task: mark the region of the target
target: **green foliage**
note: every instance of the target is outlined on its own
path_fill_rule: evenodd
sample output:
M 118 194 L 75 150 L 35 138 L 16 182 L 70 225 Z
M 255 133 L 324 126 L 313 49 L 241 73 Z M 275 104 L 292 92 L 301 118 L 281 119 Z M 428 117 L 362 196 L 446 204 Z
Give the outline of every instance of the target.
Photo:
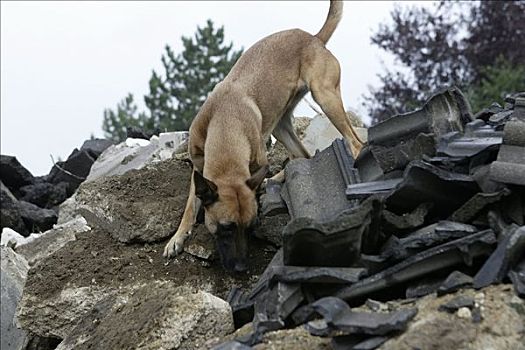
M 134 101 L 133 95 L 130 92 L 125 98 L 118 103 L 116 112 L 110 109 L 104 109 L 103 129 L 105 133 L 105 137 L 113 141 L 118 142 L 125 140 L 127 132 L 126 127 L 136 127 L 149 130 L 154 129 L 151 120 L 144 112 L 139 113 L 137 112 L 138 108 Z
M 499 57 L 494 66 L 488 66 L 481 69 L 483 77 L 480 83 L 471 87 L 467 92 L 467 95 L 473 111 L 476 112 L 486 107 L 492 102 L 497 102 L 503 106 L 505 95 L 520 91 L 525 91 L 525 65 L 513 65 L 502 57 Z
M 149 113 L 141 113 L 137 115 L 136 107 L 131 99 L 129 105 L 124 99 L 119 105 L 116 112 L 107 109 L 104 113 L 104 122 L 103 129 L 115 139 L 122 140 L 125 136 L 126 126 L 136 126 L 150 132 L 156 129 L 168 131 L 188 130 L 191 123 L 208 95 L 212 91 L 216 84 L 223 80 L 242 53 L 242 49 L 234 52 L 232 43 L 224 44 L 224 27 L 215 29 L 212 21 L 208 20 L 205 27 L 197 27 L 197 31 L 193 37 L 182 37 L 183 51 L 177 55 L 168 44 L 161 58 L 163 67 L 163 74 L 153 71 L 149 83 L 149 93 L 143 97 Z
M 391 14 L 393 22 L 380 25 L 379 29 L 371 38 L 372 43 L 395 56 L 396 67 L 379 75 L 381 83 L 379 87 L 371 87 L 364 104 L 372 118 L 372 123 L 376 123 L 395 114 L 406 112 L 421 104 L 433 93 L 443 88 L 455 85 L 465 90 L 474 89 L 484 84 L 483 90 L 489 89 L 488 84 L 494 81 L 494 77 L 489 79 L 490 67 L 495 67 L 497 59 L 501 56 L 510 64 L 510 68 L 514 69 L 525 62 L 525 46 L 522 42 L 525 31 L 525 1 L 475 1 L 470 2 L 452 1 L 442 1 L 433 7 L 396 6 Z M 477 94 L 488 99 L 474 103 L 480 105 L 490 105 L 491 94 Z M 502 85 L 492 87 L 498 89 Z

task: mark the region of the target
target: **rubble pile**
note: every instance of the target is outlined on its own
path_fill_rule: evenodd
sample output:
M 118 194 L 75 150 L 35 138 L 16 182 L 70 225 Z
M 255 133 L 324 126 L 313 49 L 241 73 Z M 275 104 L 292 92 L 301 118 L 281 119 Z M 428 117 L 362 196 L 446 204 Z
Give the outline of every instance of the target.
M 247 293 L 237 288 L 231 290 L 228 300 L 232 307 L 236 329 L 252 321 L 251 331 L 219 345 L 214 349 L 245 349 L 265 341 L 265 333 L 302 326 L 313 336 L 330 337 L 334 349 L 374 349 L 382 345 L 388 350 L 389 339 L 401 335 L 418 315 L 418 298 L 433 295 L 441 296 L 467 289 L 479 290 L 493 284 L 512 282 L 516 296 L 524 298 L 525 291 L 525 93 L 507 97 L 505 106 L 494 105 L 474 116 L 460 90 L 452 88 L 435 95 L 420 109 L 407 114 L 395 116 L 368 129 L 368 143 L 355 162 L 343 140 L 338 140 L 312 158 L 291 160 L 285 168 L 286 180 L 283 185 L 269 180 L 261 206 L 263 214 L 270 216 L 289 212 L 290 220 L 282 231 L 282 246 L 253 289 Z M 472 297 L 461 295 L 438 307 L 440 312 L 452 313 L 478 324 L 485 318 L 483 306 Z M 395 309 L 382 307 L 394 300 L 406 301 Z M 525 324 L 523 315 L 519 332 L 523 335 Z M 359 305 L 367 305 L 366 310 L 355 311 Z
M 60 161 L 55 164 L 48 175 L 38 177 L 34 176 L 20 164 L 16 157 L 4 155 L 0 155 L 0 182 L 2 198 L 1 211 L 1 227 L 11 228 L 23 236 L 27 236 L 31 233 L 43 232 L 52 228 L 57 221 L 58 215 L 58 206 L 74 193 L 78 187 L 85 179 L 89 173 L 91 166 L 104 150 L 113 144 L 110 140 L 102 139 L 91 139 L 85 141 L 79 150 L 75 148 L 66 161 Z
M 169 261 L 162 257 L 163 247 L 179 224 L 187 197 L 191 173 L 186 132 L 148 134 L 130 128 L 127 141 L 99 149 L 102 154 L 79 150 L 45 177 L 35 178 L 12 157 L 2 156 L 2 310 L 1 315 L 2 349 L 91 349 L 95 348 L 204 349 L 463 349 L 524 349 L 525 328 L 525 93 L 508 97 L 504 106 L 495 104 L 473 116 L 460 90 L 450 89 L 431 97 L 419 111 L 393 117 L 369 129 L 362 139 L 369 141 L 355 161 L 343 139 L 333 141 L 333 131 L 326 133 L 327 118 L 322 116 L 296 124 L 310 150 L 319 149 L 311 159 L 288 159 L 276 143 L 270 151 L 273 173 L 284 167 L 286 178 L 284 184 L 269 180 L 260 198 L 260 225 L 250 239 L 250 265 L 247 273 L 233 274 L 223 269 L 214 248 L 215 242 L 203 225 L 196 225 L 181 254 Z M 54 212 L 54 221 L 41 227 L 20 216 L 20 207 L 37 212 L 33 206 Z M 42 191 L 28 195 L 27 186 Z

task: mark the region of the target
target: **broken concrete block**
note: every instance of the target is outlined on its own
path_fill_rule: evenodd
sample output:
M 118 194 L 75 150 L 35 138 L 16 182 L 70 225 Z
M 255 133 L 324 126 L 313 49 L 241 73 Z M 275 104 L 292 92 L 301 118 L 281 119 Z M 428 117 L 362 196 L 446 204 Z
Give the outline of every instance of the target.
M 90 231 L 91 229 L 84 218 L 78 218 L 64 224 L 56 225 L 51 229 L 35 237 L 29 242 L 17 247 L 17 252 L 25 257 L 30 266 L 33 265 L 42 259 L 52 254 L 67 244 L 67 243 L 76 239 L 76 234 Z
M 147 165 L 160 161 L 165 160 L 167 156 L 161 157 L 161 152 L 166 149 L 173 154 L 181 143 L 184 143 L 188 137 L 188 132 L 173 132 L 171 133 L 162 133 L 157 137 L 155 136 L 151 137 L 151 141 L 140 139 L 128 139 L 128 141 L 108 147 L 93 164 L 86 181 L 93 181 L 101 177 L 124 174 L 133 169 L 141 169 Z
M 311 119 L 310 123 L 304 132 L 304 136 L 302 142 L 310 155 L 314 155 L 317 150 L 322 150 L 330 146 L 331 143 L 336 139 L 342 138 L 342 136 L 325 115 L 318 115 Z M 366 128 L 358 127 L 353 127 L 360 139 L 365 143 L 367 139 L 367 132 Z
M 322 336 L 356 334 L 384 335 L 394 331 L 404 330 L 409 322 L 417 313 L 417 309 L 404 309 L 389 313 L 375 313 L 355 312 L 351 311 L 350 307 L 342 300 L 334 297 L 325 297 L 314 302 L 311 307 L 324 318 L 322 319 L 311 321 L 306 325 L 307 330 L 314 335 Z
M 365 296 L 373 292 L 384 290 L 398 284 L 427 274 L 434 271 L 438 271 L 446 267 L 454 266 L 459 263 L 464 263 L 471 264 L 473 259 L 476 257 L 490 254 L 496 241 L 496 238 L 492 230 L 486 230 L 481 232 L 472 234 L 429 249 L 410 257 L 399 263 L 376 274 L 359 281 L 351 286 L 342 288 L 335 295 L 340 298 L 347 300 L 352 300 L 356 298 Z
M 15 321 L 15 313 L 17 306 L 22 294 L 29 267 L 24 257 L 14 252 L 10 247 L 0 247 L 1 255 L 1 309 L 0 318 L 1 338 L 0 343 L 2 349 L 23 349 L 29 340 L 27 332 L 19 328 Z
M 525 250 L 525 226 L 513 231 L 501 239 L 496 249 L 475 276 L 474 281 L 474 287 L 476 289 L 488 286 L 489 284 L 501 282 L 507 274 L 519 260 L 523 258 Z
M 1 232 L 1 238 L 0 245 L 5 247 L 9 247 L 13 249 L 14 249 L 19 245 L 23 244 L 26 242 L 27 238 L 21 235 L 17 232 L 8 227 L 4 227 Z
M 437 290 L 438 297 L 445 294 L 452 293 L 462 288 L 468 287 L 472 286 L 473 282 L 472 277 L 458 271 L 453 271 L 447 278 L 439 287 Z
M 208 338 L 224 336 L 234 330 L 230 306 L 223 300 L 205 292 L 200 291 L 196 293 L 187 288 L 177 287 L 174 283 L 166 282 L 158 282 L 153 285 L 145 286 L 136 290 L 121 307 L 110 310 L 106 316 L 93 322 L 89 317 L 78 324 L 67 336 L 57 349 L 61 350 L 74 349 L 117 349 L 132 348 L 155 349 L 201 349 Z
M 102 228 L 109 233 L 115 239 L 121 242 L 151 242 L 164 239 L 172 235 L 176 230 L 185 207 L 191 174 L 191 167 L 188 163 L 171 159 L 139 170 L 135 170 L 119 176 L 106 177 L 96 181 L 84 182 L 75 195 L 76 211 L 86 218 L 89 226 Z

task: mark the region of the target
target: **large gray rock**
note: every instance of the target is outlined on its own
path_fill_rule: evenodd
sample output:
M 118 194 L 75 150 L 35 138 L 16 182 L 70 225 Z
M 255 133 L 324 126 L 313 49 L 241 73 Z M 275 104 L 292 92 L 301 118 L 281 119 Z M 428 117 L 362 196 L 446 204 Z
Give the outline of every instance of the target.
M 78 218 L 60 225 L 56 225 L 50 230 L 38 235 L 31 235 L 32 239 L 28 242 L 17 247 L 17 253 L 22 254 L 26 259 L 30 265 L 33 265 L 42 259 L 52 254 L 63 247 L 67 243 L 76 239 L 76 234 L 86 232 L 91 230 L 84 218 Z
M 41 208 L 31 203 L 23 201 L 19 201 L 18 203 L 20 210 L 20 214 L 26 225 L 32 232 L 44 232 L 52 228 L 57 221 L 58 215 L 54 210 Z
M 170 282 L 158 282 L 138 289 L 125 300 L 107 299 L 97 305 L 71 332 L 64 340 L 57 349 L 61 350 L 72 349 L 125 349 L 129 348 L 152 349 L 201 349 L 207 339 L 226 335 L 234 330 L 231 308 L 227 302 L 208 293 L 200 291 L 195 292 L 187 288 L 179 287 Z
M 102 177 L 125 174 L 127 172 L 134 169 L 140 169 L 149 164 L 165 160 L 172 158 L 173 153 L 177 151 L 178 147 L 188 138 L 188 132 L 173 132 L 169 133 L 162 133 L 158 136 L 153 136 L 150 141 L 141 139 L 132 139 L 128 138 L 125 142 L 108 147 L 99 157 L 94 163 L 86 180 L 88 182 L 93 181 Z
M 117 176 L 105 177 L 98 180 L 83 183 L 75 195 L 76 207 L 75 211 L 85 217 L 89 225 L 99 227 L 110 233 L 113 238 L 121 242 L 150 242 L 162 240 L 170 236 L 176 231 L 186 203 L 189 188 L 191 173 L 191 165 L 185 162 L 171 159 Z
M 24 257 L 14 252 L 10 247 L 0 247 L 1 255 L 1 311 L 0 320 L 1 336 L 0 347 L 2 350 L 21 349 L 26 345 L 29 339 L 27 333 L 23 330 L 17 327 L 14 317 L 17 305 L 21 297 L 23 290 L 29 267 Z
M 1 198 L 0 207 L 0 222 L 2 228 L 7 227 L 12 229 L 23 235 L 30 234 L 26 228 L 20 212 L 18 201 L 8 188 L 4 184 L 1 180 L 0 182 L 0 194 Z

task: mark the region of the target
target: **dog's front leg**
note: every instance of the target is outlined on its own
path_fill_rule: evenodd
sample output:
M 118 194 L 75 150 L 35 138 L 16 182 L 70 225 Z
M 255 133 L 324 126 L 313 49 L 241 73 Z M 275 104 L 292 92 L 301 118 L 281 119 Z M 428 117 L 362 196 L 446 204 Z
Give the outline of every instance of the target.
M 191 235 L 193 227 L 196 222 L 196 218 L 200 208 L 201 201 L 195 196 L 195 186 L 192 172 L 189 194 L 184 213 L 176 233 L 170 240 L 166 246 L 163 253 L 164 257 L 169 258 L 181 253 L 183 250 L 185 240 Z

